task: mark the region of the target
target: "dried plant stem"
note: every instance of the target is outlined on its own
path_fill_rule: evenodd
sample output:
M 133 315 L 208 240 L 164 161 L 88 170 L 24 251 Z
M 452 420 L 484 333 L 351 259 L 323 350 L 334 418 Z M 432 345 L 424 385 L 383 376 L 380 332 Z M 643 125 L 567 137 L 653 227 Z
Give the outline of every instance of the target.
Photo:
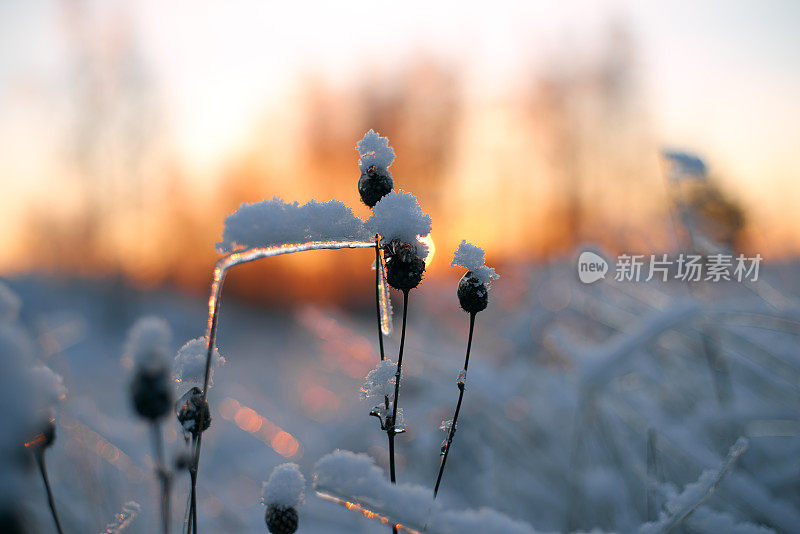
M 156 470 L 162 486 L 161 507 L 163 534 L 169 534 L 170 508 L 170 481 L 165 462 L 164 446 L 160 424 L 158 421 L 154 421 L 151 426 L 152 430 L 154 451 L 156 459 Z
M 191 483 L 190 503 L 188 509 L 188 516 L 186 534 L 192 534 L 197 532 L 197 514 L 196 491 L 197 472 L 193 462 L 189 468 Z M 193 433 L 191 444 L 191 450 L 195 451 L 197 437 Z
M 392 407 L 392 416 L 387 425 L 387 430 L 389 449 L 390 479 L 392 483 L 396 483 L 395 454 L 394 440 L 396 433 L 396 425 L 398 409 L 399 390 L 401 377 L 402 361 L 403 357 L 407 318 L 409 289 L 403 291 L 403 313 L 400 345 L 399 349 L 397 367 L 395 375 L 395 386 Z M 393 532 L 397 534 L 397 526 L 393 524 Z
M 36 451 L 34 455 L 42 477 L 47 495 L 49 506 L 58 534 L 63 534 L 63 532 L 57 512 L 48 477 L 46 467 L 44 455 L 44 449 Z
M 298 252 L 327 249 L 332 250 L 376 247 L 375 242 L 341 241 L 315 241 L 305 243 L 289 244 L 255 248 L 234 252 L 218 260 L 214 267 L 209 302 L 209 313 L 207 327 L 207 347 L 203 388 L 202 391 L 201 406 L 205 406 L 210 378 L 212 358 L 216 342 L 216 334 L 223 283 L 228 270 L 235 266 L 270 257 Z M 192 522 L 193 534 L 197 534 L 197 512 L 196 489 L 200 455 L 202 443 L 202 430 L 198 435 L 193 450 L 191 489 L 193 497 L 190 506 L 195 507 L 191 512 L 193 518 Z M 204 426 L 204 410 L 201 414 L 199 422 L 199 429 Z
M 437 477 L 434 490 L 434 499 L 437 496 L 447 459 L 456 429 L 457 421 L 459 415 L 465 388 L 465 382 L 459 379 L 458 383 L 459 395 L 453 418 L 450 426 Z M 468 367 L 470 353 L 473 336 L 475 319 L 476 313 L 470 313 L 470 319 L 468 341 L 463 369 L 463 373 L 466 374 Z
M 403 290 L 403 314 L 401 336 L 396 373 L 395 374 L 395 385 L 392 409 L 392 416 L 391 420 L 387 426 L 387 431 L 389 439 L 390 478 L 392 483 L 396 482 L 395 462 L 394 453 L 394 437 L 396 434 L 396 425 L 398 409 L 399 390 L 400 386 L 401 374 L 406 328 L 409 290 Z

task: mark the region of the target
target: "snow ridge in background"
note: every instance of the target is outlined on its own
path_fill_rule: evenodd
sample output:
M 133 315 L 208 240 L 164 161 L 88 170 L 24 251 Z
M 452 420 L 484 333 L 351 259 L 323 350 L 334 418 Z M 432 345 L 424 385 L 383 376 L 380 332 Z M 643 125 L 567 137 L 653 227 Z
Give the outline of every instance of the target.
M 373 166 L 377 169 L 388 173 L 388 168 L 392 163 L 396 157 L 393 149 L 389 146 L 389 142 L 388 138 L 382 137 L 371 129 L 359 142 L 356 147 L 361 157 L 359 161 L 359 170 L 363 173 Z
M 262 485 L 262 503 L 266 505 L 277 505 L 283 507 L 295 507 L 303 502 L 304 498 L 305 479 L 299 469 L 298 465 L 294 463 L 284 463 L 274 468 L 268 480 Z
M 175 357 L 175 371 L 172 378 L 177 382 L 190 382 L 202 384 L 205 378 L 205 367 L 207 355 L 207 338 L 203 336 L 186 342 L 179 350 Z M 225 364 L 226 360 L 220 354 L 217 347 L 214 347 L 209 378 L 209 386 L 213 386 L 213 376 L 215 368 Z
M 302 206 L 297 202 L 287 203 L 277 197 L 250 204 L 244 203 L 233 213 L 226 217 L 222 241 L 215 246 L 220 253 L 229 253 L 239 249 L 256 248 L 315 241 L 364 241 L 370 239 L 370 235 L 364 230 L 364 221 L 355 216 L 351 208 L 337 200 L 322 202 L 312 200 Z
M 467 268 L 474 276 L 488 287 L 491 284 L 491 280 L 499 278 L 494 269 L 485 265 L 485 253 L 483 249 L 465 241 L 463 239 L 455 253 L 450 265 L 454 267 L 459 266 Z

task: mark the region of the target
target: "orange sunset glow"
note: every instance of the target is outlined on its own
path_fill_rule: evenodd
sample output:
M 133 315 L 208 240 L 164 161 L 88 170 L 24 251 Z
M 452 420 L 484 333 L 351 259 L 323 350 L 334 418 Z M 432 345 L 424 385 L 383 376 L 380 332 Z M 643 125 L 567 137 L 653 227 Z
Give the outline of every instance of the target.
M 333 26 L 307 21 L 316 39 L 329 43 L 322 54 L 316 40 L 304 44 L 275 26 L 276 17 L 290 26 L 303 15 L 290 6 L 281 12 L 223 7 L 215 2 L 198 11 L 181 2 L 159 10 L 118 4 L 102 7 L 91 2 L 54 2 L 35 7 L 13 2 L 5 10 L 18 10 L 37 44 L 13 64 L 0 65 L 6 76 L 0 134 L 0 168 L 6 189 L 2 204 L 0 271 L 5 275 L 33 271 L 86 275 L 122 275 L 143 285 L 172 284 L 204 292 L 225 216 L 243 203 L 278 196 L 289 201 L 340 199 L 365 218 L 370 211 L 358 201 L 355 144 L 370 127 L 389 138 L 398 156 L 391 170 L 397 188 L 414 192 L 433 219 L 433 237 L 439 252 L 428 267 L 431 277 L 446 271 L 451 252 L 465 235 L 482 244 L 497 264 L 568 257 L 579 243 L 594 243 L 611 252 L 675 249 L 661 149 L 677 146 L 703 155 L 723 196 L 743 209 L 745 223 L 737 235 L 737 247 L 780 261 L 800 253 L 800 223 L 796 121 L 800 114 L 794 90 L 800 87 L 797 57 L 786 51 L 798 38 L 787 34 L 777 12 L 751 35 L 771 34 L 770 41 L 739 61 L 768 61 L 742 86 L 740 65 L 729 63 L 737 51 L 709 46 L 706 59 L 686 56 L 686 48 L 706 15 L 701 11 L 683 27 L 687 39 L 673 41 L 670 24 L 686 14 L 678 7 L 662 10 L 621 2 L 608 11 L 593 7 L 557 9 L 551 28 L 537 26 L 542 5 L 511 4 L 483 21 L 476 12 L 457 24 L 436 8 L 404 38 L 401 25 L 386 27 L 388 47 L 365 52 L 352 32 L 358 2 L 335 13 Z M 340 272 L 351 286 L 366 287 L 368 252 L 339 252 L 278 259 L 244 269 L 229 281 L 233 292 L 268 274 L 273 283 L 248 292 L 251 297 L 340 299 L 347 289 L 324 282 L 327 273 Z M 735 13 L 712 32 L 719 43 L 738 40 L 744 30 Z M 208 27 L 222 33 L 227 24 L 237 25 L 237 37 L 214 46 L 201 39 Z M 721 65 L 717 78 L 699 68 L 701 59 Z M 390 7 L 370 5 L 374 16 L 391 16 Z M 295 43 L 294 55 L 282 55 L 280 42 Z M 179 15 L 185 24 L 173 26 L 168 15 Z M 436 27 L 448 39 L 428 39 Z M 22 34 L 5 32 L 10 44 Z

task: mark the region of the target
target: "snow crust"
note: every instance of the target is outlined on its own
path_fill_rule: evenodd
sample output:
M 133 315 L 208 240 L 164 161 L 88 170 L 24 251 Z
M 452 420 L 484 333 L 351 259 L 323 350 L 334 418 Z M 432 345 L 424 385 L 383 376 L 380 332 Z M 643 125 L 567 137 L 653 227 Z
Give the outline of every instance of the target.
M 191 340 L 185 343 L 179 350 L 175 357 L 173 378 L 177 382 L 181 383 L 186 382 L 202 384 L 205 377 L 205 368 L 207 352 L 207 338 L 203 336 Z M 225 364 L 227 360 L 219 354 L 218 347 L 214 347 L 212 358 L 210 371 L 209 386 L 213 386 L 213 376 L 216 368 Z
M 390 147 L 388 138 L 382 137 L 371 128 L 358 143 L 356 148 L 361 157 L 359 161 L 359 168 L 362 173 L 374 165 L 379 170 L 386 171 L 395 159 L 395 155 L 394 150 Z
M 262 486 L 262 503 L 266 505 L 275 504 L 284 507 L 295 507 L 303 502 L 304 498 L 305 480 L 296 463 L 284 463 L 274 468 L 269 478 Z
M 513 520 L 498 512 L 485 508 L 479 510 L 449 511 L 442 508 L 438 502 L 434 501 L 432 491 L 428 488 L 410 484 L 391 484 L 382 470 L 375 465 L 369 456 L 341 450 L 325 455 L 315 466 L 314 487 L 318 491 L 351 501 L 409 527 L 431 533 L 448 534 L 535 534 L 534 530 L 527 524 Z
M 353 210 L 340 201 L 332 200 L 321 202 L 314 200 L 302 205 L 297 202 L 288 203 L 275 196 L 273 199 L 252 203 L 242 203 L 240 207 L 225 219 L 225 226 L 221 242 L 217 243 L 218 252 L 227 253 L 242 249 L 275 246 L 293 243 L 303 243 L 313 241 L 361 241 L 370 240 L 370 234 L 365 232 L 363 220 L 354 215 Z
M 450 265 L 454 267 L 458 266 L 467 268 L 474 276 L 488 287 L 490 286 L 492 280 L 499 278 L 494 269 L 485 265 L 485 253 L 483 249 L 470 243 L 463 239 L 454 254 Z

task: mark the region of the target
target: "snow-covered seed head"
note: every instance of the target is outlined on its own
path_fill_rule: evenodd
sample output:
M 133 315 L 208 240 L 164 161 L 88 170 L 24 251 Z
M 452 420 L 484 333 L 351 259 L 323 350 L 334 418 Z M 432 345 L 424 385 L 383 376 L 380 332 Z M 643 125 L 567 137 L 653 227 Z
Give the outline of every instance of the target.
M 153 317 L 146 317 L 138 321 L 129 332 L 125 350 L 126 356 L 132 358 L 135 364 L 133 377 L 131 383 L 131 392 L 134 408 L 142 417 L 153 420 L 163 417 L 169 413 L 172 403 L 172 389 L 170 383 L 170 369 L 169 346 L 171 335 L 169 327 L 164 320 Z
M 273 534 L 293 534 L 298 528 L 298 515 L 296 507 L 304 501 L 305 480 L 297 465 L 293 463 L 285 463 L 275 468 L 267 481 L 263 484 L 262 495 L 262 503 L 268 506 L 265 519 L 269 531 Z
M 363 173 L 369 169 L 374 168 L 388 175 L 388 168 L 395 159 L 395 154 L 393 150 L 389 145 L 389 140 L 370 129 L 358 143 L 356 149 L 360 156 L 359 163 L 359 170 Z
M 296 507 L 304 501 L 305 480 L 296 463 L 284 463 L 274 468 L 269 478 L 262 486 L 262 503 L 266 505 L 272 504 L 284 507 Z
M 399 290 L 406 291 L 417 287 L 421 281 L 423 277 L 425 269 L 425 263 L 418 255 L 417 248 L 415 245 L 395 239 L 386 246 L 386 265 L 387 281 L 391 287 Z
M 274 504 L 270 504 L 267 508 L 265 519 L 269 532 L 273 534 L 294 534 L 298 528 L 299 520 L 297 510 L 293 507 L 285 507 Z
M 393 180 L 387 171 L 383 171 L 373 166 L 362 172 L 358 182 L 358 190 L 362 200 L 365 204 L 371 208 L 375 206 L 383 197 L 392 191 L 393 187 Z
M 477 313 L 486 309 L 488 302 L 488 290 L 485 284 L 475 277 L 471 271 L 468 271 L 461 279 L 458 286 L 457 294 L 460 305 L 465 312 L 472 313 Z
M 494 269 L 485 265 L 485 253 L 481 248 L 462 240 L 450 264 L 452 266 L 466 267 L 468 271 L 459 282 L 457 293 L 460 305 L 467 312 L 473 314 L 484 310 L 488 304 L 488 292 L 492 280 L 499 278 Z
M 207 400 L 202 399 L 202 390 L 197 387 L 193 387 L 180 398 L 176 406 L 177 418 L 185 432 L 197 438 L 199 433 L 203 432 L 209 428 L 211 421 L 210 410 Z
M 423 259 L 428 255 L 428 248 L 417 238 L 427 236 L 431 231 L 431 217 L 423 212 L 416 198 L 413 194 L 401 190 L 390 192 L 375 204 L 371 217 L 365 222 L 365 228 L 372 235 L 378 234 L 382 237 L 381 246 L 388 247 L 393 240 L 413 245 L 417 256 Z

